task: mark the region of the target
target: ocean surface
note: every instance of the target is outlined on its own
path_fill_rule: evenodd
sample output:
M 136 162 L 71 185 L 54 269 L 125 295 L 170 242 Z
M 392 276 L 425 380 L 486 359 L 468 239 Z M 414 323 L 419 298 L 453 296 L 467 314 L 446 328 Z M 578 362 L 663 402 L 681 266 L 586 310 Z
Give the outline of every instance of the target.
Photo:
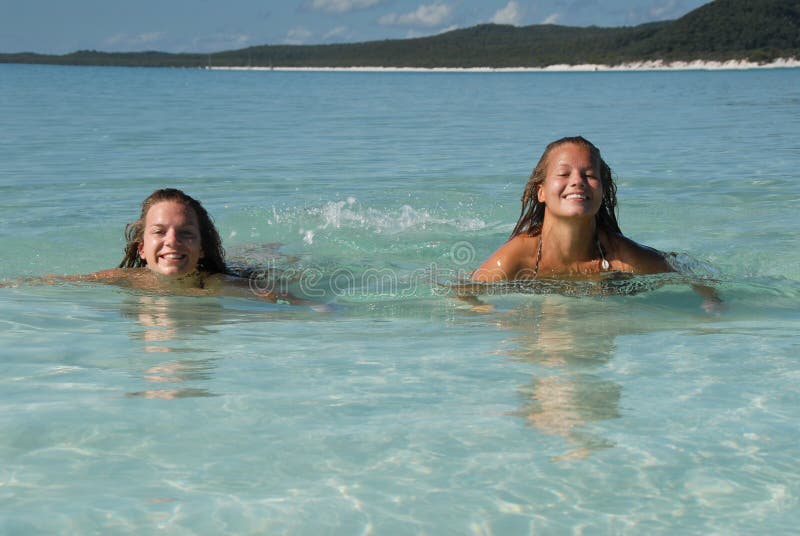
M 800 70 L 547 73 L 254 72 L 0 65 L 0 489 L 0 534 L 432 534 L 791 534 L 800 526 L 800 187 Z M 518 216 L 521 191 L 545 144 L 578 133 L 596 143 L 617 175 L 621 229 L 632 239 L 670 253 L 681 278 L 632 278 L 608 296 L 581 289 L 512 288 L 480 297 L 485 306 L 473 307 L 446 291 L 505 241 Z M 116 266 L 122 257 L 124 224 L 137 218 L 140 203 L 154 188 L 179 187 L 203 202 L 217 223 L 232 265 L 255 272 L 266 269 L 322 307 L 264 303 L 254 298 L 170 296 L 92 284 L 42 284 L 41 275 L 87 273 Z M 715 286 L 724 303 L 710 311 L 690 286 L 694 281 Z

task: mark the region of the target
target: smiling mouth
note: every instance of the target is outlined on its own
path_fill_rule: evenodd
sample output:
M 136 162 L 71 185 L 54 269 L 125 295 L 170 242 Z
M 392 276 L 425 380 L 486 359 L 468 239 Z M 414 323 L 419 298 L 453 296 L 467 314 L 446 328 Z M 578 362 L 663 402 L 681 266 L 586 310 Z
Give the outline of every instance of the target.
M 568 194 L 565 198 L 565 199 L 570 200 L 589 200 L 588 196 L 581 194 Z
M 183 260 L 186 256 L 181 254 L 173 253 L 175 254 L 170 254 L 162 255 L 161 258 L 168 261 L 176 261 Z

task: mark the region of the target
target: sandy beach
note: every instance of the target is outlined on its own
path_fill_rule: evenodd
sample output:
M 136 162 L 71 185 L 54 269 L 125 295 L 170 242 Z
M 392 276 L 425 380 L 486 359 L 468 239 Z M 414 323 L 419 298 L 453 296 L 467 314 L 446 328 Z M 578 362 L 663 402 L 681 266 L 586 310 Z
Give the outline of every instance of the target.
M 655 60 L 627 63 L 615 65 L 589 64 L 570 65 L 566 64 L 558 64 L 540 68 L 520 67 L 495 68 L 489 67 L 463 68 L 429 68 L 407 67 L 374 67 L 370 66 L 360 67 L 266 67 L 211 66 L 206 68 L 216 70 L 293 71 L 342 71 L 365 72 L 584 72 L 607 71 L 656 71 L 679 70 L 733 70 L 787 68 L 795 68 L 800 67 L 800 60 L 793 58 L 781 58 L 765 64 L 744 60 L 710 61 L 701 60 L 666 62 L 662 60 Z

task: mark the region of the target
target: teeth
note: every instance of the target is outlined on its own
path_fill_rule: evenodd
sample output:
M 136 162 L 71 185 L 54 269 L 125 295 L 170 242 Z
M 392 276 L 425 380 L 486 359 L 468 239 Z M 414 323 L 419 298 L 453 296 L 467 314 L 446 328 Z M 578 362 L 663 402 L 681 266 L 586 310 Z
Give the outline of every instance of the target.
M 579 194 L 570 194 L 566 196 L 566 199 L 577 199 L 586 200 L 587 198 L 587 196 Z
M 183 258 L 183 255 L 175 254 L 168 254 L 163 256 L 164 258 L 174 260 L 178 260 Z

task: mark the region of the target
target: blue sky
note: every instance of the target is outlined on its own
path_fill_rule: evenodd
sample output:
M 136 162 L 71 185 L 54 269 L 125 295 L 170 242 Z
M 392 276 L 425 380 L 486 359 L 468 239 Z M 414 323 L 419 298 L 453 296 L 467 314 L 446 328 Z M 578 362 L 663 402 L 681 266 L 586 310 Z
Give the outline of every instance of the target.
M 576 26 L 627 26 L 658 20 L 675 19 L 708 2 L 703 0 L 285 0 L 0 0 L 0 52 L 32 52 L 61 54 L 83 49 L 110 51 L 157 50 L 171 52 L 210 52 L 267 44 L 305 44 L 351 42 L 424 36 L 487 22 L 523 25 L 547 23 Z

